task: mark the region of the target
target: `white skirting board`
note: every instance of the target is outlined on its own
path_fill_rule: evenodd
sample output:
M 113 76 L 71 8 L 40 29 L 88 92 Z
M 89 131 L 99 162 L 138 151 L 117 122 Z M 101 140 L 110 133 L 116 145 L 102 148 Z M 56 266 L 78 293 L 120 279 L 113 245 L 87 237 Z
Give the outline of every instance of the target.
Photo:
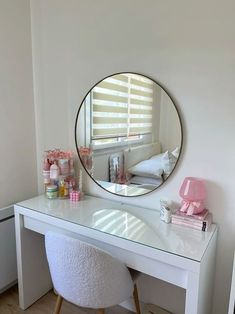
M 12 285 L 16 283 L 17 279 L 17 274 L 16 253 L 15 234 L 14 213 L 14 209 L 12 205 L 8 207 L 0 209 L 0 293 L 8 289 Z

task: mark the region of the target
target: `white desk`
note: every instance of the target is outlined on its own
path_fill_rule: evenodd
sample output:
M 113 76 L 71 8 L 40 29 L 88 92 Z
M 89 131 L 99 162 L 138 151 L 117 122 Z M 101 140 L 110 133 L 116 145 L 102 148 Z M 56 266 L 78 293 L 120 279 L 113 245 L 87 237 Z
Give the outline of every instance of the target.
M 73 203 L 68 200 L 49 200 L 44 196 L 40 196 L 15 205 L 15 213 L 18 271 L 20 307 L 25 309 L 47 292 L 52 287 L 45 255 L 43 235 L 49 230 L 53 230 L 73 236 L 107 250 L 124 262 L 128 266 L 147 274 L 186 289 L 185 314 L 210 314 L 211 297 L 213 290 L 213 278 L 214 270 L 217 228 L 214 224 L 208 232 L 204 232 L 170 224 L 166 224 L 159 219 L 159 212 L 88 196 L 81 202 Z

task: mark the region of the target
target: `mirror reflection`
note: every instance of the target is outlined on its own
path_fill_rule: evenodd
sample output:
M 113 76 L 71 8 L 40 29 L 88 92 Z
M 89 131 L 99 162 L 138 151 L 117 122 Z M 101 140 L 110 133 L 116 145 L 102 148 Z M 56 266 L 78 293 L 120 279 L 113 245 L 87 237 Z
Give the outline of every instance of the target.
M 154 190 L 166 181 L 174 169 L 180 155 L 182 140 L 182 131 L 180 119 L 174 103 L 164 89 L 157 83 L 145 76 L 133 73 L 120 73 L 108 77 L 102 80 L 89 91 L 78 111 L 75 130 L 76 144 L 79 156 L 85 169 L 94 180 L 102 187 L 112 193 L 124 196 L 134 196 L 146 194 Z

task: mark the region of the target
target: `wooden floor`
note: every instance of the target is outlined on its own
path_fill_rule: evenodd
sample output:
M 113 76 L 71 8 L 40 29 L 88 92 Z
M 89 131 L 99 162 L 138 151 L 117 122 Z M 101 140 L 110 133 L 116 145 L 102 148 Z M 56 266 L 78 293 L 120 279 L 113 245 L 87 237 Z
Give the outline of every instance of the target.
M 52 314 L 56 300 L 56 296 L 52 291 L 48 293 L 35 303 L 31 307 L 24 311 L 19 308 L 18 303 L 18 293 L 17 286 L 15 286 L 0 295 L 0 314 Z M 94 314 L 97 312 L 94 310 L 86 309 L 82 309 L 69 303 L 64 300 L 61 311 L 61 314 Z M 106 314 L 132 314 L 134 313 L 118 306 L 106 309 Z

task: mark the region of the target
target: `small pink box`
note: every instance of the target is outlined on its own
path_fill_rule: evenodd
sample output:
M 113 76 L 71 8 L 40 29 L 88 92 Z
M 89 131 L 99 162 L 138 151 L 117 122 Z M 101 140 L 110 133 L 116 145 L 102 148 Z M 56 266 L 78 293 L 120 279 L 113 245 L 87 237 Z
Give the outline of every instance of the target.
M 74 191 L 70 192 L 70 200 L 74 202 L 78 202 L 80 199 L 80 192 L 78 191 Z

